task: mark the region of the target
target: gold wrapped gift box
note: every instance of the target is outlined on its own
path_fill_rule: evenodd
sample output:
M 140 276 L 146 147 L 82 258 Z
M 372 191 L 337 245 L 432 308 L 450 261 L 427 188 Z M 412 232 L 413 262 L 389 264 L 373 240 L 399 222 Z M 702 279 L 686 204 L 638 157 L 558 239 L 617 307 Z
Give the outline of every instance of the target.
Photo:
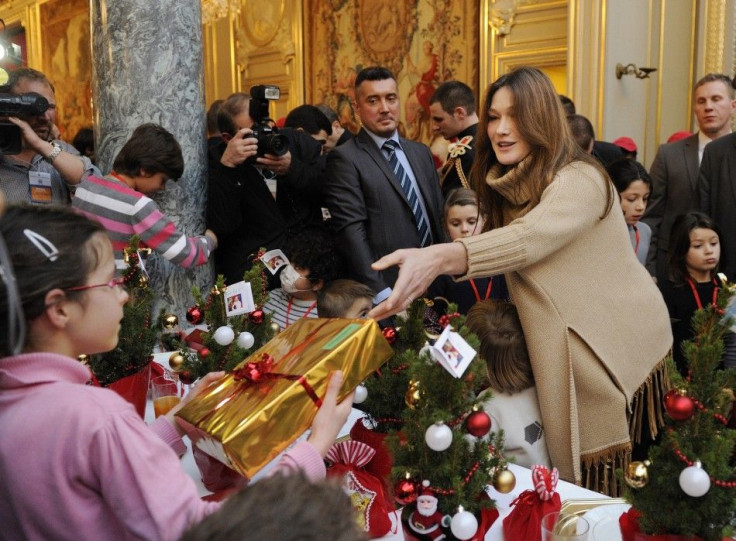
M 309 428 L 317 411 L 319 400 L 324 397 L 330 372 L 342 369 L 344 376 L 339 398 L 345 397 L 370 374 L 392 356 L 393 352 L 374 320 L 323 319 L 313 318 L 299 320 L 280 333 L 180 410 L 177 415 L 197 429 L 196 445 L 203 451 L 250 478 Z

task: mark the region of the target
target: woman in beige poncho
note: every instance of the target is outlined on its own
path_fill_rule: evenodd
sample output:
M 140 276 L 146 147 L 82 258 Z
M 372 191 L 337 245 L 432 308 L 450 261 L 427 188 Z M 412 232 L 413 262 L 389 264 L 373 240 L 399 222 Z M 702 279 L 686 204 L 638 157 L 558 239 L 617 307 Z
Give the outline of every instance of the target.
M 632 445 L 655 435 L 662 424 L 662 397 L 669 384 L 663 360 L 673 344 L 667 310 L 655 284 L 633 254 L 622 213 L 611 211 L 615 192 L 604 170 L 577 146 L 570 134 L 563 109 L 549 79 L 537 69 L 522 66 L 491 84 L 482 107 L 476 158 L 470 178 L 487 215 L 484 234 L 422 249 L 399 250 L 374 263 L 376 270 L 399 264 L 400 274 L 389 299 L 374 309 L 370 316 L 381 318 L 405 308 L 412 299 L 421 295 L 437 274 L 452 274 L 464 279 L 504 273 L 526 336 L 551 460 L 566 480 L 615 496 L 619 489 L 613 470 L 629 463 Z

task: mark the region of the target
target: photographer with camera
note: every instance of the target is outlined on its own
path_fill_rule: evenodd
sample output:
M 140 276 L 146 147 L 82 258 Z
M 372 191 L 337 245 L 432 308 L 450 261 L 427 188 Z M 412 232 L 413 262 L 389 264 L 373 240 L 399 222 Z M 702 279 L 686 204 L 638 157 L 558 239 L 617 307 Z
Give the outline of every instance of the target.
M 0 149 L 0 184 L 9 202 L 27 202 L 35 204 L 69 204 L 69 186 L 76 185 L 90 174 L 101 174 L 87 157 L 82 157 L 72 146 L 60 140 L 56 140 L 53 135 L 56 119 L 56 105 L 53 86 L 44 74 L 31 68 L 19 68 L 10 72 L 8 82 L 0 91 L 13 96 L 26 96 L 32 105 L 20 108 L 21 113 L 8 115 L 7 120 L 1 119 L 8 125 L 0 127 L 1 133 L 13 133 L 13 125 L 20 130 L 21 149 L 13 149 L 4 144 L 5 149 Z M 3 100 L 0 98 L 0 112 L 3 112 Z M 10 138 L 2 137 L 4 143 Z M 10 155 L 8 151 L 16 152 L 21 151 Z
M 260 86 L 251 89 L 251 95 L 237 93 L 228 97 L 220 107 L 218 114 L 218 124 L 223 140 L 219 145 L 208 148 L 209 170 L 207 217 L 208 226 L 217 234 L 221 247 L 215 255 L 216 273 L 225 275 L 227 283 L 237 282 L 251 265 L 253 256 L 261 246 L 269 249 L 281 247 L 286 236 L 299 230 L 309 223 L 322 220 L 318 205 L 310 205 L 310 201 L 321 198 L 322 169 L 319 162 L 314 163 L 320 156 L 320 145 L 307 135 L 295 130 L 276 131 L 268 117 L 268 101 L 278 98 L 278 87 Z
M 280 248 L 286 235 L 286 223 L 266 182 L 277 184 L 275 179 L 266 180 L 255 162 L 258 151 L 258 139 L 253 136 L 252 128 L 254 123 L 249 112 L 250 97 L 244 93 L 235 93 L 228 97 L 220 106 L 217 119 L 222 138 L 220 144 L 208 146 L 208 173 L 207 226 L 214 231 L 219 240 L 220 248 L 215 254 L 215 273 L 224 275 L 227 283 L 231 284 L 242 280 L 243 273 L 251 267 L 253 256 L 261 246 L 267 249 Z

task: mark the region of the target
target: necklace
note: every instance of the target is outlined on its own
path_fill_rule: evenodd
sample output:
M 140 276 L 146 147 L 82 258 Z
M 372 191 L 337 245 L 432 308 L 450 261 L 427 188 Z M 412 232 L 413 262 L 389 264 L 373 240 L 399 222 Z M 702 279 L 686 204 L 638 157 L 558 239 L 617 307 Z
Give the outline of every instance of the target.
M 290 297 L 287 307 L 285 319 L 285 328 L 290 325 L 290 314 L 294 299 L 293 297 Z M 316 306 L 317 302 L 315 300 L 311 305 L 301 317 L 302 318 L 307 318 L 310 313 Z
M 473 279 L 470 279 L 470 284 L 474 292 L 477 302 L 481 302 L 481 300 L 489 299 L 492 289 L 493 282 L 491 277 L 489 281 L 484 299 L 481 299 L 479 292 L 475 283 Z
M 696 302 L 697 308 L 701 309 L 703 308 L 701 300 L 696 288 L 695 284 L 689 276 L 687 280 L 691 289 Z M 717 295 L 719 290 L 717 282 L 715 278 L 713 278 L 712 281 L 714 288 L 712 296 L 712 301 L 711 303 L 714 308 L 716 305 Z

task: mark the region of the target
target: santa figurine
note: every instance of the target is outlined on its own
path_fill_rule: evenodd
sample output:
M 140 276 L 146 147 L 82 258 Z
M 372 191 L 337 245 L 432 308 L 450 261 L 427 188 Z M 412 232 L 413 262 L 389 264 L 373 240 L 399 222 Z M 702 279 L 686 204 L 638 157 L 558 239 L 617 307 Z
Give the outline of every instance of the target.
M 437 509 L 438 500 L 430 486 L 429 481 L 424 480 L 416 501 L 416 508 L 409 516 L 407 522 L 412 531 L 429 539 L 440 541 L 447 538 L 441 527 L 449 527 L 451 519 L 449 515 L 443 515 Z

